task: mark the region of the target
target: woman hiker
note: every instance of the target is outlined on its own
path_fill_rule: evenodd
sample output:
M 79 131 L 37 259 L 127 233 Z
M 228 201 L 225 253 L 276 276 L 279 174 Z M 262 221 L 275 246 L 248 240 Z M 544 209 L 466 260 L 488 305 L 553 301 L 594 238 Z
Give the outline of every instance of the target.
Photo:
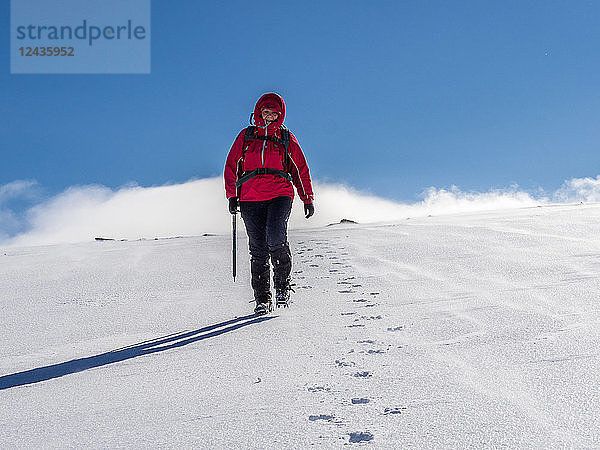
M 284 127 L 285 105 L 283 98 L 274 93 L 267 93 L 260 97 L 255 107 L 253 115 L 254 126 L 250 126 L 239 133 L 228 154 L 224 172 L 226 195 L 229 201 L 229 212 L 235 214 L 239 206 L 249 239 L 249 249 L 251 257 L 251 282 L 256 303 L 255 314 L 265 314 L 272 310 L 270 283 L 270 259 L 273 266 L 273 282 L 275 289 L 276 307 L 288 306 L 290 294 L 291 253 L 287 239 L 287 224 L 294 196 L 293 184 L 304 204 L 304 212 L 307 219 L 314 214 L 313 193 L 309 169 L 304 155 L 295 136 Z

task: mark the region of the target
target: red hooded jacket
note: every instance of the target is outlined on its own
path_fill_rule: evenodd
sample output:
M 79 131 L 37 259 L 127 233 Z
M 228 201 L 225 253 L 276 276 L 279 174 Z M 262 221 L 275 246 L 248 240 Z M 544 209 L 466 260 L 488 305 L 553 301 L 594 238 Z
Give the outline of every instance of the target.
M 242 201 L 264 201 L 280 196 L 294 197 L 294 192 L 292 184 L 282 176 L 269 174 L 258 175 L 242 184 L 238 189 L 234 183 L 246 172 L 259 168 L 268 168 L 286 171 L 283 164 L 284 145 L 266 140 L 248 140 L 244 142 L 245 129 L 239 133 L 230 150 L 227 159 L 224 172 L 225 187 L 227 198 L 237 197 Z M 256 134 L 264 136 L 266 131 L 271 136 L 281 138 L 279 129 L 285 119 L 285 104 L 283 98 L 273 93 L 263 94 L 256 104 L 254 112 L 254 118 L 256 126 Z M 309 169 L 304 155 L 295 136 L 290 131 L 290 139 L 288 148 L 290 160 L 290 174 L 299 196 L 304 203 L 313 203 L 313 193 Z M 265 124 L 261 112 L 262 108 L 268 108 L 277 111 L 279 115 L 276 121 L 269 124 L 265 131 Z

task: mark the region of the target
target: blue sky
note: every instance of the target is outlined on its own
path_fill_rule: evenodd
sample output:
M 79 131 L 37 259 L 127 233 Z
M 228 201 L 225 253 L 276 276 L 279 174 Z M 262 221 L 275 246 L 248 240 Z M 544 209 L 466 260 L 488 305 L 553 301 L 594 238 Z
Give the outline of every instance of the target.
M 555 190 L 569 177 L 596 176 L 600 165 L 598 118 L 600 114 L 600 1 L 449 1 L 211 2 L 153 0 L 152 5 L 152 66 L 150 75 L 10 75 L 9 2 L 1 3 L 0 77 L 0 136 L 2 140 L 1 185 L 17 180 L 36 180 L 42 196 L 52 196 L 73 185 L 99 184 L 115 189 L 128 183 L 153 186 L 221 175 L 226 154 L 237 132 L 245 125 L 256 100 L 263 92 L 276 91 L 287 100 L 287 125 L 298 137 L 308 159 L 314 179 L 345 184 L 388 199 L 410 202 L 429 186 L 446 187 L 454 184 L 466 191 L 481 191 L 518 184 L 521 188 Z

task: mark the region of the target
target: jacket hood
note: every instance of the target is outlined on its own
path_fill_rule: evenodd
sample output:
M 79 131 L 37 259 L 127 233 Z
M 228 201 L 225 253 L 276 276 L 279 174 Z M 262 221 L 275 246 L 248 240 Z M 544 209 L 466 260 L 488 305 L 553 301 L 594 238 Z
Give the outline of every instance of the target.
M 279 113 L 277 120 L 269 125 L 269 129 L 278 129 L 283 124 L 285 117 L 285 103 L 282 97 L 275 93 L 266 93 L 260 97 L 255 106 L 254 113 L 254 120 L 256 125 L 264 127 L 265 123 L 262 117 L 261 112 L 262 108 L 267 107 L 276 111 Z

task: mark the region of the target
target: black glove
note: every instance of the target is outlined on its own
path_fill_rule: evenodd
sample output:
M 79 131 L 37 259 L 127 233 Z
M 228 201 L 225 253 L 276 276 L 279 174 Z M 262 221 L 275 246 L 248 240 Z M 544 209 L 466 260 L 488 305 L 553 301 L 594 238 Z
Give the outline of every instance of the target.
M 239 206 L 238 198 L 236 197 L 232 197 L 228 199 L 229 201 L 229 212 L 232 214 L 236 214 L 238 210 L 238 204 Z
M 307 219 L 313 215 L 314 213 L 314 205 L 311 203 L 305 203 L 304 206 L 304 210 L 305 216 Z

